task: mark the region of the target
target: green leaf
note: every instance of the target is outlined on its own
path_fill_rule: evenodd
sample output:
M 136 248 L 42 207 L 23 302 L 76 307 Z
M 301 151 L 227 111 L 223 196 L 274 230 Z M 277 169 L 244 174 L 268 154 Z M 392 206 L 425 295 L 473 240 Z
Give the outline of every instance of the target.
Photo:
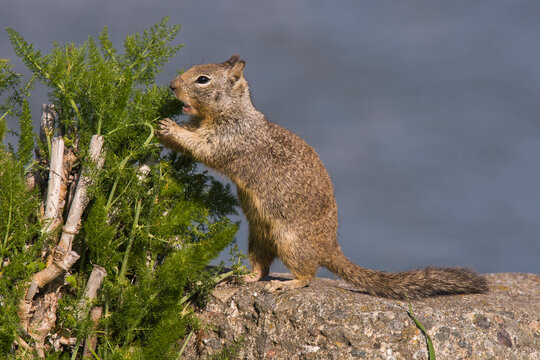
M 417 320 L 413 313 L 412 306 L 410 302 L 411 301 L 408 301 L 409 311 L 409 315 L 416 325 L 420 330 L 424 336 L 425 336 L 428 349 L 428 359 L 431 360 L 436 360 L 436 356 L 433 344 L 431 339 L 427 333 L 427 332 L 421 322 Z
M 70 276 L 65 277 L 65 281 L 73 287 L 77 287 L 77 281 L 75 276 L 72 275 Z

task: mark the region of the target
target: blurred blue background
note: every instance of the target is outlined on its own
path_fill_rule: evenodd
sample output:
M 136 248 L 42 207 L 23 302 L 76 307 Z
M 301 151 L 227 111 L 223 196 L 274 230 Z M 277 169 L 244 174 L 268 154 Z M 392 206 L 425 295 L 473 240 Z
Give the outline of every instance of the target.
M 340 217 L 339 238 L 344 252 L 357 264 L 370 268 L 393 271 L 429 265 L 469 266 L 483 272 L 540 272 L 540 20 L 540 2 L 523 0 L 478 2 L 463 1 L 336 1 L 290 0 L 264 1 L 242 0 L 219 1 L 63 0 L 51 1 L 24 0 L 4 2 L 0 16 L 0 28 L 13 27 L 38 48 L 48 53 L 53 41 L 83 43 L 89 35 L 96 37 L 106 24 L 115 46 L 121 47 L 124 36 L 145 29 L 168 15 L 171 23 L 182 23 L 178 40 L 186 45 L 160 76 L 159 81 L 166 85 L 180 68 L 206 62 L 220 62 L 237 52 L 247 61 L 246 76 L 251 86 L 254 104 L 273 121 L 298 134 L 317 150 L 334 182 Z M 9 43 L 6 33 L 0 32 L 0 57 L 13 60 L 18 71 L 24 72 Z M 36 88 L 31 106 L 37 123 L 41 103 L 46 101 L 46 90 Z M 240 248 L 247 249 L 245 220 L 238 237 Z M 276 263 L 272 271 L 285 271 L 283 264 Z

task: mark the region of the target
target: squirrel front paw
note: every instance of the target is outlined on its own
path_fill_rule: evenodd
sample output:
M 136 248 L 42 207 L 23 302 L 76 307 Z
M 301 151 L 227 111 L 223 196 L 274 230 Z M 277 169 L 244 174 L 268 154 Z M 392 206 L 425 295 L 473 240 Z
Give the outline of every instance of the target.
M 180 126 L 175 122 L 168 118 L 166 118 L 159 121 L 157 128 L 156 134 L 160 140 L 161 143 L 167 147 L 179 151 L 184 151 L 182 140 L 182 135 L 186 130 Z
M 158 137 L 163 140 L 170 137 L 174 133 L 174 129 L 179 128 L 181 127 L 172 120 L 168 118 L 164 118 L 166 119 L 161 119 L 158 124 L 158 128 L 157 133 Z

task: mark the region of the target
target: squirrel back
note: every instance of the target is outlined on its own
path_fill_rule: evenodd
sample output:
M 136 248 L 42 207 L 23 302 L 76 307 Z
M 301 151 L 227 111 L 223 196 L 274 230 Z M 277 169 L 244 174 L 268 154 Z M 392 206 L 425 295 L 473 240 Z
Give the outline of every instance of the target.
M 191 117 L 182 127 L 167 118 L 159 123 L 158 135 L 165 146 L 190 154 L 197 160 L 229 177 L 237 186 L 240 203 L 249 223 L 248 255 L 254 272 L 245 279 L 251 281 L 259 280 L 268 274 L 270 265 L 275 258 L 280 258 L 296 278 L 290 281 L 270 281 L 267 291 L 305 286 L 315 275 L 318 267 L 323 266 L 367 293 L 392 298 L 412 298 L 448 294 L 479 293 L 488 291 L 486 280 L 472 271 L 460 268 L 428 268 L 397 273 L 389 273 L 365 269 L 352 263 L 342 252 L 337 241 L 338 218 L 332 183 L 325 168 L 316 152 L 301 138 L 269 120 L 252 105 L 248 84 L 243 73 L 245 63 L 237 54 L 225 62 L 217 64 L 196 65 L 172 81 L 170 86 L 176 97 L 184 104 L 183 111 Z

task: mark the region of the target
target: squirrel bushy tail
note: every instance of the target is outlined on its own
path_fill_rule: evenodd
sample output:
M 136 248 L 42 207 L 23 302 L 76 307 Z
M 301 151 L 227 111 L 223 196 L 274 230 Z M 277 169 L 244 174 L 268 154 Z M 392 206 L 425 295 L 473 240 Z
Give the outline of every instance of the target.
M 354 285 L 361 291 L 378 296 L 396 299 L 418 299 L 432 296 L 458 294 L 484 293 L 488 291 L 488 287 L 486 279 L 480 275 L 465 268 L 438 268 L 430 267 L 395 273 L 391 273 L 363 268 L 353 263 L 339 250 L 329 257 L 325 266 L 336 275 Z

